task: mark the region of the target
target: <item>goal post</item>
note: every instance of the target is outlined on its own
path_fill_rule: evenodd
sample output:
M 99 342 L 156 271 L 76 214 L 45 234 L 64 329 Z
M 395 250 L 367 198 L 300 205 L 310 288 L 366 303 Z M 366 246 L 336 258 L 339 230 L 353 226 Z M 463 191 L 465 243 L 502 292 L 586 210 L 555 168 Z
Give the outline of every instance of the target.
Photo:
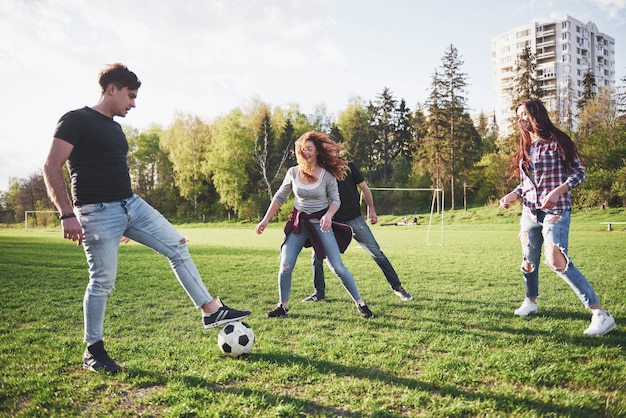
M 39 226 L 40 223 L 37 215 L 40 214 L 44 215 L 41 220 L 42 227 L 47 227 L 50 222 L 54 225 L 58 225 L 58 216 L 61 214 L 57 211 L 51 210 L 35 210 L 31 211 L 25 211 L 24 222 L 25 230 L 28 230 L 29 226 L 29 214 L 31 217 L 31 219 L 35 218 L 32 228 Z
M 444 196 L 444 192 L 443 188 L 398 188 L 376 187 L 370 187 L 370 190 L 387 191 L 410 191 L 425 192 L 427 191 L 432 193 L 432 197 L 429 220 L 426 238 L 426 244 L 430 246 L 430 236 L 431 228 L 433 225 L 433 218 L 437 201 L 440 202 L 441 212 L 440 235 L 440 246 L 444 245 L 444 217 L 443 208 L 445 207 Z M 368 210 L 368 216 L 369 214 L 369 207 Z M 361 194 L 361 200 L 362 198 L 362 192 Z

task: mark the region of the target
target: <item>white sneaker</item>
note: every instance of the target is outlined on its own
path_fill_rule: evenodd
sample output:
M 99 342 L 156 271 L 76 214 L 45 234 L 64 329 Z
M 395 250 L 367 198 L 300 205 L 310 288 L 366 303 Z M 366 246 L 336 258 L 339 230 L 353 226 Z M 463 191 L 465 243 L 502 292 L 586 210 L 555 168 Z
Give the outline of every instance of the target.
M 615 320 L 611 314 L 602 310 L 600 310 L 592 315 L 591 323 L 589 327 L 584 331 L 584 334 L 591 335 L 604 335 L 616 327 L 616 323 Z
M 538 308 L 538 304 L 537 303 L 533 303 L 529 298 L 525 298 L 524 302 L 523 303 L 519 308 L 514 311 L 514 315 L 519 316 L 527 316 L 532 313 L 537 313 Z

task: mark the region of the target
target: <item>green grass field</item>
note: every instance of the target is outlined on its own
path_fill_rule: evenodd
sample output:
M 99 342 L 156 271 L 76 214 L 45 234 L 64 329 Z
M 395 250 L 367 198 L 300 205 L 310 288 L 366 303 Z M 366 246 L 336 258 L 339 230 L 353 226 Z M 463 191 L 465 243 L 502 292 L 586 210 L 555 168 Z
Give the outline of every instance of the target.
M 59 230 L 0 229 L 0 372 L 0 416 L 94 416 L 245 417 L 347 416 L 389 417 L 412 416 L 445 417 L 488 416 L 538 417 L 626 417 L 626 232 L 623 224 L 608 232 L 600 220 L 626 220 L 626 210 L 574 212 L 570 240 L 570 257 L 589 279 L 604 306 L 615 316 L 619 326 L 603 338 L 582 335 L 591 317 L 567 285 L 543 264 L 538 316 L 520 319 L 512 314 L 524 298 L 523 282 L 519 271 L 518 212 L 484 208 L 446 214 L 443 245 L 439 245 L 439 217 L 430 231 L 430 245 L 426 245 L 427 215 L 418 227 L 372 226 L 375 235 L 415 300 L 407 303 L 393 295 L 376 264 L 354 243 L 344 257 L 375 317 L 363 321 L 336 277 L 328 276 L 327 301 L 309 304 L 299 302 L 312 291 L 309 249 L 304 250 L 295 269 L 289 318 L 269 320 L 266 313 L 277 303 L 278 248 L 282 238 L 282 225 L 274 224 L 261 237 L 255 234 L 253 225 L 184 225 L 178 229 L 190 239 L 190 249 L 210 291 L 231 306 L 253 310 L 248 321 L 258 336 L 251 356 L 237 360 L 223 356 L 216 345 L 218 330 L 202 330 L 200 315 L 175 279 L 165 258 L 135 243 L 121 246 L 117 287 L 109 300 L 105 330 L 106 348 L 124 369 L 116 377 L 82 370 L 82 299 L 88 275 L 82 249 L 62 239 Z

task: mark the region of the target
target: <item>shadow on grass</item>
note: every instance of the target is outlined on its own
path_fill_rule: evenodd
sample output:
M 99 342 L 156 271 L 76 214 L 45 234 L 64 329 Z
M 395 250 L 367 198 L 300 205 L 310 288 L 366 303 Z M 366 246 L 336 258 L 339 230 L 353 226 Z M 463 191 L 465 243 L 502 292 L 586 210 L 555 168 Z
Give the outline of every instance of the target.
M 388 386 L 401 387 L 414 391 L 425 393 L 437 398 L 450 397 L 461 399 L 469 403 L 476 401 L 483 403 L 493 401 L 498 410 L 505 413 L 519 411 L 519 407 L 537 412 L 570 416 L 596 416 L 599 411 L 575 406 L 558 405 L 545 401 L 524 398 L 524 406 L 520 405 L 520 398 L 514 393 L 508 395 L 491 393 L 487 390 L 474 391 L 457 387 L 453 383 L 438 385 L 412 378 L 401 377 L 373 368 L 343 365 L 332 362 L 316 360 L 287 352 L 271 352 L 269 353 L 254 353 L 242 361 L 283 366 L 292 366 L 297 365 L 317 370 L 320 374 L 343 377 L 349 377 L 369 381 L 376 381 Z M 291 404 L 302 410 L 305 415 L 342 416 L 362 416 L 362 412 L 351 413 L 342 405 L 330 406 L 308 399 L 301 398 L 291 395 L 278 395 L 272 392 L 248 388 L 234 388 L 227 385 L 215 383 L 201 377 L 189 375 L 175 377 L 176 382 L 183 382 L 185 386 L 192 388 L 203 388 L 215 392 L 221 392 L 243 397 L 254 396 L 271 406 Z M 128 369 L 124 372 L 131 378 L 143 378 L 167 386 L 169 378 L 161 374 L 139 369 Z M 376 416 L 402 416 L 406 414 L 400 412 L 386 411 L 383 415 L 379 411 Z M 406 409 L 416 412 L 419 407 L 406 405 Z

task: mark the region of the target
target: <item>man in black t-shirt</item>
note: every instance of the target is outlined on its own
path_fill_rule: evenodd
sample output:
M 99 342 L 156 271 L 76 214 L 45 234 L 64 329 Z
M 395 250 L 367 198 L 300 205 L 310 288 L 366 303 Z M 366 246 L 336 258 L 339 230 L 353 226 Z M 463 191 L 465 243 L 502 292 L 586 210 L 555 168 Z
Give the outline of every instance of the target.
M 117 270 L 119 242 L 132 239 L 151 248 L 168 258 L 175 275 L 197 308 L 202 308 L 203 326 L 208 329 L 246 317 L 251 313 L 230 308 L 211 296 L 204 284 L 190 256 L 187 242 L 163 216 L 132 191 L 127 161 L 128 143 L 120 125 L 114 120 L 115 116 L 124 117 L 131 108 L 135 107 L 135 100 L 141 83 L 135 74 L 121 64 L 113 64 L 100 73 L 99 82 L 103 92 L 97 105 L 68 112 L 59 120 L 49 152 L 43 168 L 44 178 L 49 196 L 61 214 L 63 237 L 82 245 L 88 262 L 89 280 L 83 301 L 84 319 L 84 341 L 87 345 L 83 358 L 83 367 L 93 371 L 102 370 L 114 374 L 122 370 L 103 348 L 104 320 L 107 300 L 115 285 Z M 68 195 L 62 167 L 66 162 L 70 174 L 72 199 Z
M 372 194 L 362 174 L 353 162 L 349 162 L 349 170 L 345 179 L 338 182 L 341 204 L 339 210 L 335 213 L 333 220 L 350 225 L 353 230 L 354 238 L 379 266 L 394 293 L 404 301 L 409 301 L 413 299 L 412 295 L 404 288 L 395 270 L 388 259 L 380 248 L 361 212 L 360 195 L 357 186 L 362 192 L 368 207 L 370 222 L 375 225 L 378 219 L 374 206 Z M 310 296 L 304 299 L 303 302 L 316 302 L 325 298 L 325 284 L 322 260 L 318 260 L 313 253 L 313 271 L 315 292 Z

